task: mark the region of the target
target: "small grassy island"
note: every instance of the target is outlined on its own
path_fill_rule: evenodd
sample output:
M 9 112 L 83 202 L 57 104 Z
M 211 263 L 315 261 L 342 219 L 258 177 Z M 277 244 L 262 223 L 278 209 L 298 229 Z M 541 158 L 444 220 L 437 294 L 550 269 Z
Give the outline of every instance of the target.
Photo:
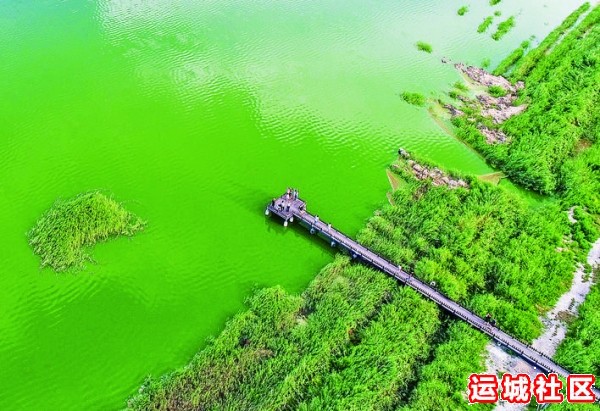
M 483 33 L 492 25 L 493 21 L 493 16 L 489 16 L 484 19 L 484 20 L 478 27 L 477 32 L 479 33 Z
M 410 92 L 403 92 L 401 95 L 402 99 L 408 103 L 417 106 L 424 106 L 426 102 L 426 98 L 422 94 Z
M 418 50 L 423 51 L 428 53 L 432 53 L 433 49 L 431 45 L 428 43 L 422 41 L 418 41 L 416 44 Z
M 498 25 L 497 31 L 492 35 L 492 38 L 497 41 L 499 40 L 507 34 L 515 25 L 515 18 L 516 17 L 512 16 L 506 20 L 502 22 Z
M 40 255 L 42 268 L 47 266 L 59 272 L 73 268 L 81 268 L 86 261 L 91 261 L 91 256 L 86 252 L 86 248 L 112 237 L 124 235 L 131 236 L 144 228 L 145 222 L 125 209 L 122 205 L 99 191 L 95 191 L 81 194 L 69 200 L 59 200 L 38 220 L 33 228 L 27 234 L 29 243 L 32 247 L 35 254 Z

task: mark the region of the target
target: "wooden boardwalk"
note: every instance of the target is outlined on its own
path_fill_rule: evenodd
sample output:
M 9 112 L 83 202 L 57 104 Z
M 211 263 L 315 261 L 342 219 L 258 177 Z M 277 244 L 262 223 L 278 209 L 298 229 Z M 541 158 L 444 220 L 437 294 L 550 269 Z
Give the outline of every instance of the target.
M 566 369 L 557 364 L 548 356 L 497 328 L 479 316 L 465 308 L 436 289 L 427 284 L 348 237 L 328 224 L 320 220 L 318 216 L 312 215 L 306 211 L 306 202 L 300 199 L 292 192 L 289 196 L 286 194 L 272 201 L 267 207 L 266 215 L 272 214 L 281 218 L 286 226 L 291 222 L 297 221 L 309 229 L 312 234 L 319 234 L 329 240 L 331 245 L 344 249 L 354 258 L 359 258 L 396 279 L 405 285 L 412 288 L 444 309 L 492 338 L 501 345 L 508 348 L 545 373 L 555 373 L 565 378 L 571 373 Z M 593 388 L 596 399 L 600 402 L 600 390 Z

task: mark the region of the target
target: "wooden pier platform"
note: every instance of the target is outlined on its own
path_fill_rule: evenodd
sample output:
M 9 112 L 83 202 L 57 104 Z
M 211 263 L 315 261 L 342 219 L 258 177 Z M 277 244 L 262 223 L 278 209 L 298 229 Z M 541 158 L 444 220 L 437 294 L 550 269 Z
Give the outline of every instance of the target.
M 503 346 L 508 348 L 545 373 L 555 373 L 565 378 L 572 373 L 568 370 L 557 364 L 548 356 L 542 353 L 525 343 L 506 333 L 451 299 L 433 287 L 423 282 L 398 266 L 390 262 L 337 230 L 330 224 L 324 222 L 317 216 L 310 214 L 306 209 L 306 202 L 300 199 L 293 190 L 280 197 L 272 200 L 265 211 L 265 215 L 275 215 L 282 219 L 285 226 L 292 222 L 296 221 L 310 230 L 310 234 L 317 234 L 327 239 L 331 246 L 335 246 L 348 251 L 352 258 L 361 260 L 391 276 L 403 284 L 412 288 L 441 307 L 455 316 L 465 321 L 475 328 L 486 334 Z M 600 400 L 600 390 L 594 387 L 594 393 L 598 403 Z

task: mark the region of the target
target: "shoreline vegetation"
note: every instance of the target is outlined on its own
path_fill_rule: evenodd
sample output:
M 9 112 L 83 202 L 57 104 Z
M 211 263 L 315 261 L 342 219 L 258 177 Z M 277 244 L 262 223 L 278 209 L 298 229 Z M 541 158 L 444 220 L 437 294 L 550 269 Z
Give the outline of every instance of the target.
M 83 268 L 85 263 L 93 261 L 87 250 L 97 243 L 118 236 L 132 236 L 137 232 L 143 230 L 146 223 L 128 211 L 118 202 L 98 191 L 91 191 L 67 200 L 57 200 L 48 211 L 44 213 L 27 234 L 28 241 L 35 254 L 40 257 L 40 264 L 42 268 L 48 266 L 57 272 Z
M 494 71 L 495 76 L 508 73 L 510 81 L 518 87 L 507 110 L 516 110 L 519 104 L 527 104 L 528 108 L 520 114 L 500 119 L 489 115 L 484 104 L 478 106 L 464 96 L 459 107 L 450 106 L 459 137 L 485 155 L 488 161 L 509 175 L 511 179 L 534 190 L 553 197 L 575 226 L 570 239 L 578 238 L 583 252 L 596 239 L 596 246 L 588 257 L 580 254 L 577 259 L 579 266 L 577 274 L 586 273 L 583 281 L 593 281 L 591 287 L 579 292 L 585 300 L 579 309 L 569 307 L 554 318 L 545 320 L 555 326 L 554 334 L 561 328 L 567 330 L 566 339 L 552 334 L 552 344 L 559 344 L 555 356 L 557 361 L 575 373 L 592 373 L 600 377 L 600 346 L 595 337 L 600 329 L 597 314 L 600 310 L 600 287 L 597 282 L 598 262 L 598 228 L 600 220 L 600 150 L 597 143 L 600 135 L 600 116 L 596 108 L 600 100 L 600 92 L 597 86 L 600 76 L 599 44 L 600 40 L 600 5 L 585 14 L 592 7 L 586 2 L 575 11 L 536 48 L 526 53 L 530 45 L 528 41 L 504 59 Z M 482 77 L 465 72 L 477 85 Z M 571 409 L 568 404 L 550 407 L 556 409 Z M 490 96 L 480 95 L 476 98 L 481 102 L 487 101 Z M 503 137 L 490 139 L 490 134 Z M 497 77 L 495 81 L 508 81 Z M 554 331 L 547 329 L 546 334 Z
M 249 310 L 237 315 L 227 323 L 224 332 L 213 340 L 184 368 L 158 380 L 148 378 L 139 394 L 129 401 L 130 410 L 169 409 L 169 404 L 177 404 L 178 409 L 378 409 L 393 407 L 409 410 L 442 409 L 451 397 L 451 409 L 469 409 L 461 394 L 467 373 L 484 370 L 482 352 L 489 339 L 468 326 L 454 319 L 410 289 L 398 286 L 393 280 L 366 266 L 351 263 L 347 257 L 340 256 L 326 267 L 300 296 L 289 295 L 278 287 L 260 291 L 248 300 Z M 554 205 L 533 209 L 510 193 L 471 177 L 445 171 L 443 175 L 456 183 L 456 187 L 435 183 L 445 177 L 424 178 L 414 165 L 434 171 L 434 166 L 426 161 L 401 157 L 390 169 L 401 183 L 393 194 L 394 206 L 386 206 L 376 212 L 358 236 L 359 241 L 409 270 L 425 281 L 436 281 L 440 290 L 483 316 L 490 311 L 504 329 L 526 341 L 532 341 L 542 330 L 538 312 L 547 310 L 567 287 L 571 279 L 578 243 L 573 243 L 562 253 L 556 253 L 556 247 L 566 247 L 564 240 L 570 229 L 566 214 L 558 224 L 553 219 L 559 211 Z M 527 285 L 533 283 L 541 285 L 535 290 Z M 459 346 L 463 355 L 454 359 Z
M 480 315 L 491 313 L 502 329 L 529 343 L 545 331 L 541 319 L 570 287 L 576 267 L 586 263 L 588 251 L 600 235 L 600 150 L 596 141 L 600 130 L 598 85 L 600 66 L 598 55 L 600 6 L 595 7 L 576 27 L 583 5 L 549 36 L 555 39 L 530 51 L 522 45 L 503 70 L 514 68 L 510 79 L 496 77 L 479 68 L 456 65 L 482 91 L 478 98 L 468 98 L 463 82 L 456 83 L 451 113 L 458 137 L 484 155 L 487 161 L 515 182 L 551 197 L 535 207 L 508 191 L 468 175 L 441 169 L 435 164 L 403 152 L 388 170 L 396 183 L 389 204 L 376 211 L 357 236 L 358 241 L 405 268 Z M 469 405 L 465 396 L 467 375 L 484 371 L 487 337 L 439 309 L 434 304 L 377 271 L 339 255 L 320 272 L 301 295 L 290 295 L 278 286 L 258 291 L 247 300 L 248 309 L 229 319 L 222 333 L 208 342 L 185 367 L 160 378 L 147 378 L 139 392 L 128 401 L 129 410 L 290 409 L 398 409 L 403 411 L 444 409 L 459 410 L 491 410 L 493 405 Z M 580 316 L 569 324 L 566 340 L 560 345 L 555 359 L 575 371 L 600 375 L 600 345 L 595 338 L 599 330 L 600 288 L 596 283 L 580 309 Z M 553 409 L 569 409 L 566 404 Z
M 540 45 L 544 50 L 540 60 L 538 48 L 530 51 L 516 68 L 510 80 L 516 84 L 527 84 L 517 90 L 510 107 L 527 105 L 527 109 L 521 114 L 508 118 L 504 122 L 492 121 L 475 108 L 464 105 L 458 108 L 467 115 L 454 117 L 453 121 L 458 130 L 458 136 L 481 153 L 492 166 L 500 169 L 515 182 L 539 193 L 549 195 L 558 194 L 568 196 L 580 206 L 589 207 L 594 214 L 600 213 L 600 200 L 593 192 L 600 188 L 594 181 L 592 160 L 598 156 L 596 141 L 600 132 L 600 127 L 595 110 L 600 100 L 600 92 L 597 87 L 600 40 L 600 8 L 596 7 L 575 27 L 550 49 L 543 41 Z M 501 141 L 490 143 L 480 131 L 483 126 L 507 137 Z M 582 177 L 586 184 L 574 184 L 582 181 Z M 559 26 L 559 33 L 565 30 Z

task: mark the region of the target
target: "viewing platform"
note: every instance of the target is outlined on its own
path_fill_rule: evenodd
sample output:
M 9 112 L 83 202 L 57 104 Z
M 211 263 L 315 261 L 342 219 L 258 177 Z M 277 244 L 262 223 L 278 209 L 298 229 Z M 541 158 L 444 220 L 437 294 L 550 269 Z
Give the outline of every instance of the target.
M 310 214 L 306 209 L 306 202 L 300 199 L 297 191 L 289 190 L 279 198 L 273 199 L 265 211 L 265 215 L 274 215 L 282 219 L 285 227 L 292 222 L 296 221 L 308 228 L 311 234 L 320 235 L 329 241 L 332 247 L 337 247 L 348 252 L 353 259 L 359 259 L 391 276 L 405 285 L 410 287 L 434 302 L 453 315 L 465 321 L 475 328 L 489 336 L 501 345 L 506 347 L 545 373 L 555 373 L 565 378 L 572 373 L 556 363 L 548 356 L 506 333 L 437 290 L 434 285 L 427 284 L 405 271 L 401 267 L 390 262 L 337 230 L 330 224 L 323 222 L 318 216 Z M 600 401 L 600 390 L 594 387 L 593 391 L 597 402 Z

